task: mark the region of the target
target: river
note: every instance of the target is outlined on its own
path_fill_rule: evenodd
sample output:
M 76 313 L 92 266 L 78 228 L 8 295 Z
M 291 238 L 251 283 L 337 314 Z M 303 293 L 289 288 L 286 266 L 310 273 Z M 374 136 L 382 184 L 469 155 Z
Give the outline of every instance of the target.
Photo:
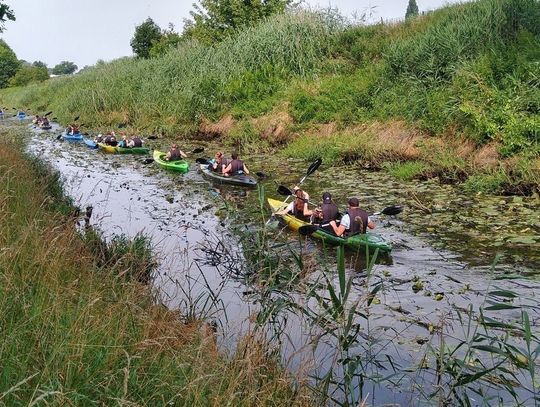
M 353 281 L 350 304 L 369 293 L 376 284 L 382 287 L 369 309 L 368 318 L 358 317 L 359 334 L 369 345 L 356 343 L 356 353 L 372 353 L 385 361 L 362 368 L 371 378 L 361 391 L 375 405 L 389 404 L 402 405 L 420 404 L 418 386 L 433 382 L 431 375 L 420 371 L 429 347 L 440 344 L 441 332 L 446 332 L 448 343 L 457 343 L 465 336 L 464 323 L 455 314 L 464 315 L 469 304 L 476 310 L 487 302 L 486 291 L 497 288 L 518 293 L 512 304 L 527 307 L 535 332 L 540 324 L 537 305 L 540 284 L 535 277 L 540 270 L 540 202 L 538 197 L 507 197 L 463 194 L 457 186 L 439 184 L 436 180 L 402 182 L 383 172 L 374 172 L 357 166 L 335 167 L 324 164 L 306 180 L 304 187 L 315 201 L 325 191 L 330 191 L 343 208 L 349 196 L 358 196 L 365 210 L 375 212 L 391 204 L 402 204 L 406 210 L 395 218 L 378 217 L 376 232 L 395 244 L 391 255 L 378 258 L 370 276 L 366 276 L 365 257 L 349 252 L 346 257 L 347 277 Z M 218 323 L 219 344 L 224 351 L 232 351 L 242 336 L 253 329 L 253 318 L 261 309 L 260 284 L 243 277 L 243 250 L 262 225 L 257 190 L 246 191 L 236 187 L 213 186 L 196 171 L 195 165 L 184 175 L 166 172 L 139 156 L 107 155 L 81 144 L 58 141 L 59 127 L 55 124 L 51 132 L 33 130 L 28 149 L 61 172 L 66 193 L 82 207 L 93 206 L 92 222 L 109 237 L 115 234 L 134 235 L 141 232 L 150 237 L 160 264 L 154 282 L 160 301 L 191 316 L 203 316 Z M 321 335 L 321 326 L 286 311 L 279 316 L 279 346 L 284 364 L 293 371 L 324 375 L 336 362 L 333 338 Z M 273 225 L 271 240 L 281 258 L 292 262 L 291 250 L 303 258 L 301 282 L 271 292 L 274 297 L 282 297 L 303 307 L 314 308 L 313 297 L 306 299 L 306 288 L 311 282 L 324 283 L 325 276 L 338 287 L 335 249 L 325 249 L 317 242 L 297 236 L 285 228 Z M 279 183 L 292 188 L 305 173 L 308 163 L 274 155 L 243 157 L 253 171 L 262 171 L 267 175 L 261 182 L 268 197 L 279 197 L 275 192 Z M 373 377 L 387 375 L 397 370 L 401 372 L 399 386 L 382 379 L 379 384 Z M 497 311 L 508 321 L 516 321 L 520 315 L 515 309 Z M 210 158 L 218 147 L 211 144 L 198 143 Z M 155 140 L 148 145 L 163 150 L 167 143 Z M 313 336 L 321 336 L 320 342 L 314 347 Z M 500 262 L 491 267 L 498 253 Z

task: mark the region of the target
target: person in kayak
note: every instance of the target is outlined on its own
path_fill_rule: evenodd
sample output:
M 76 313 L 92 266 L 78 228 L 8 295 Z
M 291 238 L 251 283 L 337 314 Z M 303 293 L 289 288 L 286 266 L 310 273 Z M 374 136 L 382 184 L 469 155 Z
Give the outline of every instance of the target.
M 225 157 L 223 152 L 219 151 L 218 151 L 215 156 L 214 162 L 212 164 L 211 169 L 215 172 L 222 174 L 229 163 L 229 160 Z
M 339 211 L 337 205 L 333 202 L 331 194 L 328 192 L 324 192 L 322 196 L 323 201 L 320 207 L 313 211 L 307 212 L 313 215 L 313 223 L 319 223 L 323 229 L 331 233 L 334 233 L 332 227 L 330 226 L 330 222 L 335 222 L 339 217 Z
M 72 124 L 68 126 L 67 133 L 70 135 L 75 135 L 80 133 L 80 131 L 79 126 L 75 124 Z
M 104 137 L 100 132 L 94 139 L 95 143 L 103 143 L 104 141 Z
M 42 117 L 39 123 L 39 126 L 42 127 L 49 127 L 50 125 L 49 121 L 47 117 Z
M 140 137 L 136 136 L 129 139 L 127 141 L 127 146 L 128 148 L 139 147 L 143 147 L 143 141 Z
M 106 135 L 103 139 L 103 143 L 107 145 L 115 147 L 118 145 L 118 141 L 116 140 L 116 136 L 114 132 L 114 131 L 110 133 L 112 134 Z
M 125 148 L 127 148 L 128 147 L 127 142 L 128 144 L 128 140 L 126 135 L 123 135 L 121 140 L 118 143 L 118 147 Z
M 230 163 L 223 169 L 223 174 L 227 176 L 231 176 L 243 174 L 249 175 L 249 171 L 243 161 L 239 159 L 238 153 L 234 152 L 232 155 L 232 159 Z
M 183 158 L 187 158 L 187 156 L 183 151 L 178 148 L 177 144 L 173 144 L 171 148 L 167 153 L 164 158 L 165 160 L 170 161 L 175 161 L 180 160 Z
M 334 233 L 338 236 L 343 237 L 348 237 L 357 234 L 366 234 L 367 228 L 374 229 L 375 225 L 369 218 L 368 213 L 359 208 L 359 200 L 356 198 L 350 198 L 348 202 L 348 212 L 340 219 L 340 224 L 338 227 L 335 221 L 331 221 L 330 224 Z
M 296 185 L 293 190 L 295 198 L 294 201 L 290 202 L 287 207 L 281 210 L 274 213 L 275 215 L 279 215 L 292 214 L 297 218 L 306 222 L 308 222 L 312 213 L 308 208 L 309 197 L 308 193 L 302 190 Z

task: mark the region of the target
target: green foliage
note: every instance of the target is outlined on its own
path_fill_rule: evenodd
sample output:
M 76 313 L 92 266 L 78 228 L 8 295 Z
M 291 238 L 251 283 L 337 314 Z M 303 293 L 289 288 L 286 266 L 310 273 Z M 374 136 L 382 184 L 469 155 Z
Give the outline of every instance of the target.
M 162 35 L 160 27 L 150 18 L 149 18 L 140 25 L 136 26 L 134 35 L 131 40 L 130 44 L 135 55 L 140 58 L 148 58 L 151 56 L 150 52 L 153 45 L 161 39 Z
M 4 41 L 0 39 L 0 89 L 8 86 L 10 78 L 15 75 L 20 66 L 20 64 L 15 53 L 11 49 Z
M 476 174 L 471 176 L 464 182 L 463 187 L 464 190 L 469 193 L 477 193 L 479 192 L 489 194 L 493 194 L 500 193 L 502 189 L 503 185 L 508 179 L 507 175 L 504 172 L 500 171 L 499 172 L 484 174 L 485 173 Z
M 402 163 L 398 162 L 394 163 L 390 163 L 386 165 L 387 170 L 390 174 L 399 179 L 406 180 L 411 180 L 416 178 L 424 174 L 429 170 L 429 166 L 425 162 L 419 161 L 411 161 Z
M 416 2 L 416 0 L 409 0 L 409 2 L 406 11 L 405 18 L 408 19 L 417 16 L 419 12 L 418 6 Z
M 9 83 L 10 86 L 24 86 L 30 83 L 35 82 L 41 82 L 49 78 L 48 69 L 45 67 L 27 66 L 22 66 L 12 78 L 10 78 Z
M 172 49 L 178 48 L 178 46 L 186 39 L 174 32 L 170 31 L 168 32 L 164 32 L 162 36 L 157 40 L 153 42 L 150 50 L 149 57 L 155 58 L 164 55 Z
M 52 74 L 59 75 L 65 75 L 74 73 L 77 69 L 77 65 L 72 62 L 68 61 L 63 61 L 58 64 L 52 68 Z
M 34 61 L 32 64 L 32 66 L 39 68 L 47 68 L 47 67 L 46 63 L 45 63 L 41 61 Z
M 4 23 L 8 20 L 15 21 L 15 16 L 13 12 L 8 5 L 3 2 L 0 2 L 0 33 L 3 32 L 4 28 Z
M 283 12 L 287 6 L 291 4 L 293 0 L 276 0 L 270 1 L 256 0 L 252 1 L 236 0 L 199 0 L 199 3 L 194 4 L 194 11 L 190 12 L 192 19 L 187 21 L 184 28 L 184 35 L 188 37 L 194 38 L 203 43 L 208 44 L 216 43 L 248 26 L 254 25 L 257 22 L 274 14 Z

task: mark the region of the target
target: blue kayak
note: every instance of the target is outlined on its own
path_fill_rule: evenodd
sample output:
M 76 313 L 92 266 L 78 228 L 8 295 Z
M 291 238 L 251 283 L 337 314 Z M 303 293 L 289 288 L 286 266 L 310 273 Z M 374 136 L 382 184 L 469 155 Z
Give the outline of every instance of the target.
M 18 112 L 17 115 L 18 119 L 21 120 L 25 119 L 26 117 L 26 113 L 24 112 Z
M 62 136 L 65 141 L 75 142 L 82 141 L 83 139 L 83 135 L 79 133 L 79 134 L 72 135 L 65 133 L 63 133 Z
M 90 139 L 84 138 L 83 139 L 85 144 L 90 148 L 96 149 L 98 148 L 98 144 L 94 141 Z

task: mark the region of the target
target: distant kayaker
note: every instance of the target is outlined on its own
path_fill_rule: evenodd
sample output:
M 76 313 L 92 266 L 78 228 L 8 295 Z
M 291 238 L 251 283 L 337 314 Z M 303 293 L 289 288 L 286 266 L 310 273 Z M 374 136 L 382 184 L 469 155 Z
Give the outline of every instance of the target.
M 127 146 L 128 148 L 139 147 L 143 147 L 143 140 L 137 136 L 127 140 Z
M 249 171 L 243 161 L 239 159 L 239 157 L 238 153 L 234 152 L 233 154 L 232 152 L 232 161 L 227 165 L 223 171 L 224 175 L 228 176 L 235 175 L 244 174 L 248 175 Z
M 127 136 L 123 135 L 121 140 L 118 143 L 118 147 L 125 148 L 129 147 L 128 146 L 127 143 L 128 141 Z
M 183 158 L 187 158 L 187 156 L 183 151 L 178 148 L 177 144 L 173 144 L 171 148 L 167 153 L 165 157 L 165 160 L 170 161 L 175 161 L 180 160 Z
M 314 223 L 318 223 L 326 226 L 321 226 L 325 229 L 332 232 L 332 227 L 328 225 L 329 223 L 337 220 L 339 216 L 339 211 L 337 206 L 332 200 L 332 195 L 328 192 L 324 192 L 322 196 L 323 201 L 320 207 L 313 211 Z
M 375 225 L 369 218 L 368 213 L 359 208 L 359 200 L 356 198 L 350 198 L 348 202 L 348 212 L 341 218 L 339 227 L 337 226 L 335 221 L 330 222 L 330 225 L 337 236 L 343 236 L 345 237 L 357 234 L 366 234 L 367 228 L 374 229 Z
M 113 132 L 110 133 L 112 134 L 106 135 L 103 139 L 103 143 L 107 145 L 112 146 L 114 147 L 118 145 L 118 141 L 116 140 L 115 133 Z
M 98 143 L 102 143 L 104 141 L 104 137 L 100 132 L 94 139 L 95 142 Z
M 71 124 L 73 125 L 69 125 L 67 130 L 68 134 L 73 135 L 79 134 L 80 133 L 79 126 L 75 124 Z
M 275 215 L 279 215 L 292 214 L 297 218 L 304 221 L 309 221 L 310 216 L 312 212 L 308 210 L 309 194 L 301 189 L 296 185 L 293 190 L 295 198 L 287 207 L 279 211 L 275 212 Z
M 212 164 L 212 169 L 214 172 L 223 173 L 225 169 L 228 165 L 229 164 L 229 160 L 225 157 L 223 152 L 219 151 L 218 151 L 215 156 L 214 162 Z

